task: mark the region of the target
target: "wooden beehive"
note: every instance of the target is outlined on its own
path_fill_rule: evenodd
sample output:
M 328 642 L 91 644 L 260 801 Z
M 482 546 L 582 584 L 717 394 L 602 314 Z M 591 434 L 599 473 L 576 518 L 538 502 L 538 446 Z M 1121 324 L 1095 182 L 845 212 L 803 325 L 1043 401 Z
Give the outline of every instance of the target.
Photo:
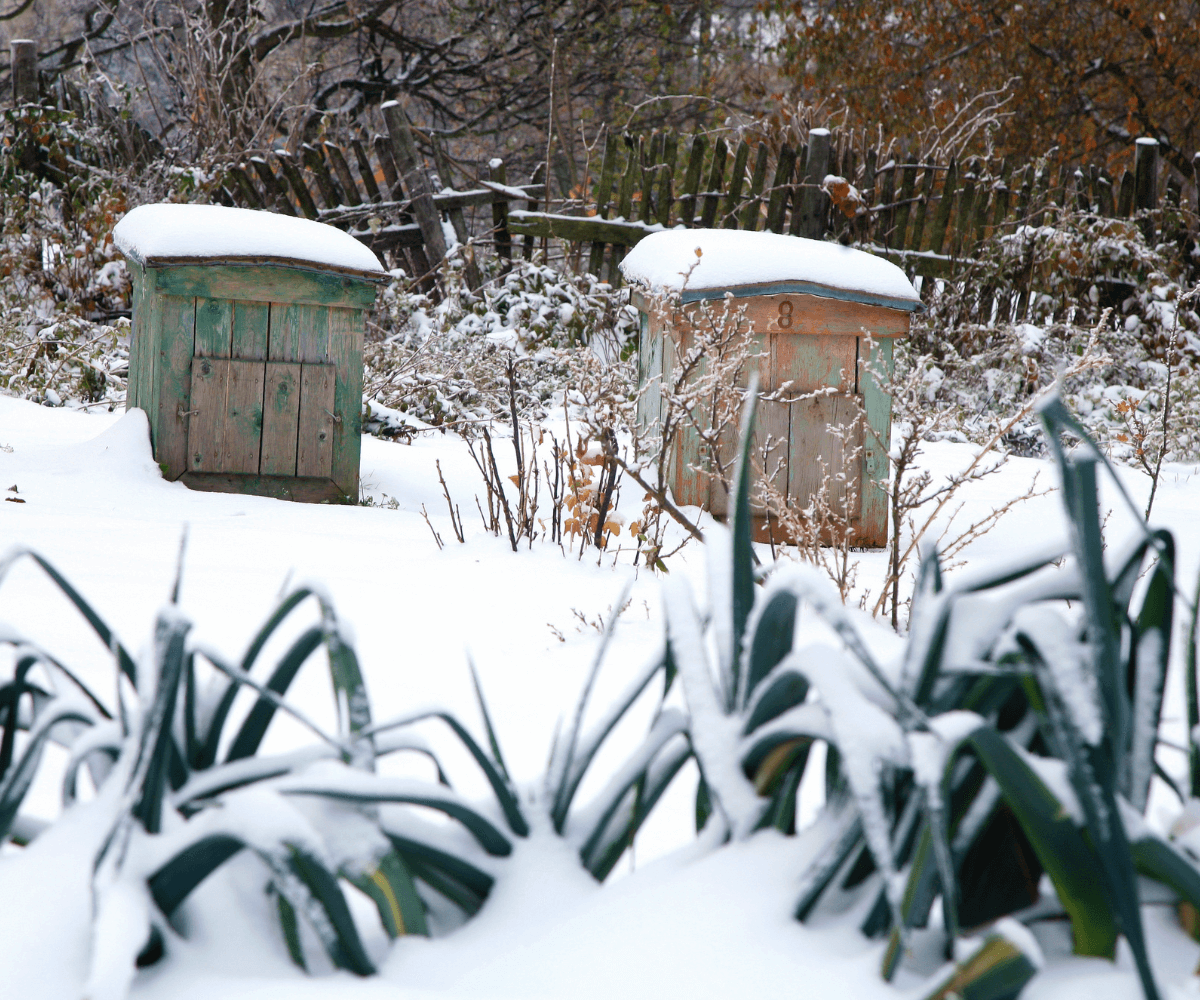
M 266 213 L 212 206 L 154 205 L 133 210 L 113 232 L 133 276 L 133 315 L 127 408 L 138 407 L 147 412 L 154 455 L 167 480 L 180 480 L 193 489 L 254 494 L 308 502 L 356 500 L 360 449 L 364 314 L 387 276 L 372 253 L 347 234 L 322 224 Z
M 662 423 L 662 388 L 678 380 L 679 361 L 695 348 L 697 323 L 724 322 L 736 328 L 735 338 L 749 338 L 750 368 L 758 371 L 761 392 L 751 449 L 760 471 L 794 510 L 806 510 L 822 485 L 830 504 L 852 527 L 855 546 L 886 546 L 888 530 L 886 493 L 879 483 L 887 480 L 891 402 L 878 383 L 877 373 L 891 373 L 894 338 L 908 334 L 911 312 L 920 307 L 920 299 L 902 272 L 886 261 L 841 246 L 774 234 L 724 230 L 677 230 L 655 234 L 642 241 L 621 266 L 634 285 L 633 301 L 641 313 L 638 420 L 644 430 Z M 677 503 L 702 507 L 723 518 L 728 512 L 728 496 L 697 433 L 685 429 L 671 443 L 671 487 Z M 752 501 L 757 539 L 786 541 L 760 499 Z M 728 434 L 717 450 L 722 464 L 732 468 L 737 444 Z

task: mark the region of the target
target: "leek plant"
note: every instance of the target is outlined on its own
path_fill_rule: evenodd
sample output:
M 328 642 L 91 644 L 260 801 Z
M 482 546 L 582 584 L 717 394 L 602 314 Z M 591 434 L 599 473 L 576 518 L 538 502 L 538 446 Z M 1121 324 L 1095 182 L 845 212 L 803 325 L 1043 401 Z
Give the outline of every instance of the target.
M 152 654 L 139 664 L 85 599 L 44 557 L 22 550 L 0 561 L 0 583 L 17 560 L 26 557 L 44 570 L 113 654 L 119 680 L 117 709 L 111 710 L 67 666 L 9 626 L 0 626 L 0 640 L 14 648 L 14 676 L 0 691 L 0 837 L 27 843 L 39 829 L 19 813 L 48 741 L 60 741 L 71 750 L 63 787 L 64 808 L 72 805 L 84 767 L 110 805 L 104 819 L 108 825 L 94 868 L 95 932 L 91 995 L 120 996 L 136 968 L 161 957 L 174 913 L 215 868 L 245 849 L 259 857 L 269 873 L 282 933 L 296 964 L 307 966 L 301 925 L 307 923 L 335 966 L 363 975 L 374 971 L 347 904 L 343 883 L 354 884 L 374 900 L 383 927 L 390 936 L 429 932 L 419 881 L 469 915 L 479 909 L 494 883 L 488 862 L 511 854 L 513 837 L 529 832 L 511 783 L 460 722 L 449 712 L 427 712 L 381 724 L 373 721 L 358 661 L 328 598 L 313 586 L 296 589 L 279 604 L 236 664 L 188 640 L 190 624 L 173 601 L 157 617 Z M 429 718 L 447 725 L 482 768 L 495 795 L 504 824 L 457 794 L 415 727 Z M 294 677 L 320 648 L 326 652 L 338 720 L 336 733 L 325 733 L 284 699 Z M 310 598 L 317 605 L 318 621 L 301 631 L 263 680 L 254 679 L 264 647 L 290 616 Z M 287 712 L 316 735 L 314 744 L 279 755 L 260 752 L 263 738 L 276 712 Z M 439 781 L 392 778 L 376 773 L 377 760 L 394 753 L 417 753 L 432 759 Z M 439 811 L 456 822 L 472 845 L 425 823 L 416 833 L 400 806 L 415 805 Z M 231 711 L 236 695 L 246 688 L 258 695 L 252 709 L 235 727 Z
M 730 528 L 709 534 L 711 608 L 701 616 L 684 582 L 665 584 L 669 655 L 682 675 L 689 711 L 689 734 L 702 775 L 697 801 L 697 825 L 716 822 L 724 836 L 745 837 L 766 826 L 794 833 L 797 792 L 819 740 L 826 745 L 824 813 L 808 834 L 820 840 L 801 878 L 795 913 L 801 921 L 868 893 L 862 932 L 888 938 L 881 971 L 890 980 L 904 956 L 909 930 L 928 926 L 938 901 L 947 957 L 964 931 L 993 927 L 984 944 L 929 996 L 958 995 L 984 1000 L 1017 996 L 1039 964 L 1027 933 L 995 933 L 997 928 L 1065 914 L 1070 920 L 1076 954 L 1113 958 L 1119 936 L 1127 940 L 1147 1000 L 1161 997 L 1148 960 L 1136 876 L 1166 884 L 1180 899 L 1200 906 L 1198 860 L 1142 821 L 1154 774 L 1174 785 L 1155 760 L 1176 593 L 1172 535 L 1143 526 L 1125 545 L 1104 547 L 1096 479 L 1106 460 L 1056 397 L 1041 405 L 1041 419 L 1059 469 L 1071 536 L 1066 545 L 942 579 L 936 550 L 923 553 L 903 655 L 891 663 L 877 659 L 828 581 L 810 567 L 778 568 L 757 587 L 750 533 L 748 450 L 755 392 L 750 390 Z M 801 613 L 823 620 L 838 639 L 797 644 Z M 1196 710 L 1193 625 L 1189 694 L 1193 718 Z M 1042 873 L 1049 877 L 1056 899 L 1038 899 Z M 1073 452 L 1063 446 L 1064 434 L 1081 442 Z

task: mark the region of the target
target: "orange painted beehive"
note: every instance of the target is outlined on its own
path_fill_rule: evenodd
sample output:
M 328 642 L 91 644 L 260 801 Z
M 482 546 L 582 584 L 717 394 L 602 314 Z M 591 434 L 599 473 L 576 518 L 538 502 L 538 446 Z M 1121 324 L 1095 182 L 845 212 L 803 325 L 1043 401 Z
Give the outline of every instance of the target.
M 922 307 L 919 296 L 901 269 L 880 258 L 835 244 L 770 233 L 696 229 L 663 231 L 644 238 L 621 263 L 641 316 L 638 418 L 643 431 L 662 424 L 664 395 L 682 378 L 682 363 L 697 351 L 697 325 L 723 322 L 737 326 L 730 341 L 747 337 L 747 369 L 759 372 L 760 394 L 752 450 L 760 473 L 793 511 L 807 511 L 818 492 L 851 528 L 853 545 L 886 546 L 888 530 L 886 491 L 892 401 L 879 384 L 892 370 L 893 340 L 908 333 L 912 313 Z M 714 474 L 712 451 L 703 446 L 701 427 L 685 427 L 663 446 L 671 449 L 671 485 L 676 503 L 699 506 L 720 517 L 728 513 L 728 493 L 721 476 Z M 758 539 L 783 541 L 760 498 L 753 503 Z M 732 468 L 735 441 L 722 439 L 717 459 Z

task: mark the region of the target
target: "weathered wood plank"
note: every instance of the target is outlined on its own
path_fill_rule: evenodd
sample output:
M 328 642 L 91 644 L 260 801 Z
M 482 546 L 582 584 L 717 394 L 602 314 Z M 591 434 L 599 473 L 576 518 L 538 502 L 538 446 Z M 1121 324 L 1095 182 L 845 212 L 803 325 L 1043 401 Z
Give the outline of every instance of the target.
M 220 472 L 224 447 L 225 414 L 229 372 L 228 361 L 223 359 L 196 358 L 191 365 L 191 414 L 188 421 L 187 440 L 187 466 L 190 470 L 202 472 Z
M 420 163 L 408 118 L 399 102 L 389 101 L 381 106 L 389 132 L 393 156 L 412 204 L 413 211 L 424 237 L 425 251 L 432 265 L 436 266 L 446 256 L 446 245 L 441 229 L 440 217 L 432 202 L 432 190 L 427 176 Z
M 233 305 L 229 300 L 219 299 L 197 298 L 196 303 L 194 357 L 230 358 L 232 349 L 232 333 Z
M 673 190 L 674 176 L 678 152 L 678 135 L 672 130 L 665 133 L 660 171 L 657 201 L 657 210 L 655 220 L 661 225 L 668 228 L 671 224 L 671 216 L 674 206 L 674 194 Z
M 652 134 L 642 165 L 640 180 L 640 198 L 638 216 L 642 223 L 649 224 L 655 215 L 654 192 L 658 178 L 658 167 L 661 160 L 664 138 L 662 133 L 657 131 Z
M 146 338 L 145 328 L 148 315 L 145 282 L 145 272 L 136 262 L 130 261 L 128 265 L 131 281 L 131 303 L 132 311 L 130 332 L 129 363 L 125 409 L 144 408 L 142 404 L 142 378 L 145 366 L 143 359 L 143 345 Z
M 329 319 L 330 309 L 324 307 L 286 303 L 271 303 L 268 359 L 274 361 L 297 361 L 318 364 L 329 363 Z
M 265 366 L 262 361 L 229 361 L 228 387 L 224 417 L 225 424 L 220 468 L 210 471 L 250 474 L 258 473 L 262 434 Z
M 888 498 L 886 489 L 889 473 L 891 399 L 882 389 L 877 373 L 885 380 L 890 379 L 893 369 L 893 340 L 876 340 L 868 353 L 865 341 L 860 346 L 860 354 L 867 353 L 867 362 L 860 371 L 859 387 L 867 420 L 863 440 L 861 517 L 856 529 L 857 544 L 875 547 L 886 547 L 888 535 Z
M 502 273 L 506 274 L 511 271 L 512 249 L 512 238 L 508 226 L 508 200 L 496 199 L 492 203 L 493 238 L 497 255 L 502 258 Z M 499 158 L 493 158 L 489 163 L 489 177 L 495 183 L 502 185 L 506 184 L 506 169 L 503 160 Z
M 304 216 L 310 219 L 317 219 L 319 214 L 316 204 L 305 182 L 302 174 L 288 150 L 279 149 L 275 154 L 280 166 L 281 170 L 288 182 Z
M 855 452 L 862 447 L 864 432 L 857 401 L 853 396 L 835 394 L 797 401 L 791 405 L 788 499 L 793 508 L 804 511 L 823 490 L 827 501 L 834 510 L 854 522 L 862 517 L 860 466 L 853 459 Z
M 791 206 L 790 216 L 787 222 L 786 231 L 791 235 L 800 236 L 803 228 L 804 216 L 804 198 L 805 188 L 809 181 L 806 168 L 809 152 L 809 143 L 801 143 L 797 149 L 795 172 L 784 199 L 783 213 L 787 217 L 789 201 Z
M 191 359 L 194 353 L 195 315 L 195 299 L 164 294 L 161 298 L 161 325 L 158 332 L 157 359 L 153 373 L 156 402 L 158 439 L 155 443 L 155 455 L 167 479 L 174 480 L 187 468 L 187 431 L 185 414 L 189 409 Z
M 333 178 L 326 164 L 320 149 L 310 144 L 306 143 L 301 146 L 301 154 L 305 164 L 311 172 L 326 208 L 333 209 L 338 207 L 345 203 L 345 199 Z
M 906 248 L 918 252 L 922 249 L 929 204 L 932 200 L 937 172 L 930 163 L 925 167 L 922 180 L 920 199 L 917 203 L 913 219 L 911 233 L 907 241 Z
M 269 329 L 269 303 L 236 301 L 231 304 L 233 308 L 232 327 L 232 348 L 230 356 L 236 359 L 253 360 L 266 360 L 268 353 Z
M 946 235 L 958 182 L 958 174 L 956 160 L 951 156 L 945 175 L 931 234 L 930 250 L 936 254 L 942 254 L 945 245 Z
M 546 181 L 546 166 L 544 162 L 536 165 L 531 178 L 531 182 L 538 183 Z M 525 260 L 532 260 L 534 240 L 532 236 L 526 235 L 523 241 L 522 252 Z M 535 195 L 526 202 L 526 209 L 530 212 L 536 212 L 538 208 L 538 199 Z M 547 206 L 549 208 L 549 187 L 547 182 L 546 190 Z
M 724 137 L 719 137 L 715 143 L 701 215 L 701 228 L 712 228 L 716 220 L 717 211 L 721 200 L 720 193 L 723 183 L 724 175 L 727 164 L 728 150 Z
M 861 336 L 864 330 L 877 337 L 890 337 L 906 335 L 909 329 L 910 315 L 902 310 L 798 292 L 781 294 L 761 294 L 735 300 L 737 307 L 745 306 L 745 320 L 758 333 L 783 333 L 802 339 L 814 336 Z M 688 305 L 685 309 L 692 310 L 696 306 Z
M 1134 207 L 1137 212 L 1148 212 L 1156 208 L 1158 203 L 1158 188 L 1159 143 L 1154 138 L 1142 137 L 1136 141 L 1135 150 Z M 1140 223 L 1143 234 L 1148 244 L 1154 244 L 1155 224 L 1151 218 L 1144 216 Z
M 310 477 L 330 477 L 332 472 L 334 441 L 335 369 L 332 365 L 303 364 L 300 375 L 300 397 L 296 469 L 296 475 Z
M 605 142 L 600 173 L 596 189 L 596 217 L 607 220 L 618 153 L 618 138 L 611 130 L 605 134 Z M 588 271 L 600 278 L 603 262 L 605 245 L 603 241 L 598 240 L 593 242 L 590 253 Z
M 769 150 L 766 143 L 758 143 L 755 165 L 747 200 L 739 218 L 740 228 L 747 231 L 753 231 L 757 228 L 761 206 L 761 195 L 767 172 Z
M 880 202 L 883 207 L 880 213 L 876 232 L 878 241 L 888 247 L 898 247 L 895 231 L 896 208 L 895 203 L 896 181 L 896 151 L 894 145 L 890 145 L 886 150 L 882 151 L 879 158 L 885 162 L 877 168 L 880 188 Z
M 334 308 L 329 310 L 329 358 L 337 373 L 332 411 L 336 415 L 333 424 L 333 454 L 332 477 L 344 496 L 357 501 L 361 444 L 361 435 L 364 323 L 362 310 Z
M 1009 214 L 1011 197 L 1010 181 L 1011 177 L 1011 161 L 1006 158 L 1001 164 L 999 177 L 994 187 L 992 201 L 993 206 L 991 236 L 998 236 L 1002 231 Z
M 745 179 L 745 173 L 750 151 L 749 144 L 743 139 L 737 146 L 731 175 L 721 212 L 721 224 L 723 228 L 736 229 L 738 225 L 738 210 L 741 198 L 741 192 Z
M 241 475 L 226 473 L 198 473 L 188 471 L 180 479 L 189 488 L 194 490 L 263 496 L 298 502 L 317 503 L 342 503 L 351 501 L 332 480 L 327 478 L 255 475 Z
M 256 209 L 263 209 L 263 200 L 257 189 L 242 167 L 230 167 L 226 174 L 231 179 L 241 193 L 249 207 Z
M 969 231 L 974 211 L 978 164 L 978 158 L 972 157 L 967 162 L 963 178 L 963 184 L 958 196 L 958 203 L 951 243 L 953 256 L 958 257 L 969 251 Z
M 386 136 L 376 134 L 373 139 L 372 143 L 380 168 L 384 175 L 386 186 L 390 199 L 403 199 L 403 189 L 399 179 L 399 174 L 394 162 L 389 142 Z
M 514 211 L 509 213 L 509 228 L 515 234 L 530 237 L 548 237 L 580 242 L 597 242 L 625 247 L 633 246 L 654 230 L 639 222 L 626 222 L 618 219 L 604 220 L 594 217 L 570 216 L 539 212 Z
M 274 205 L 277 211 L 290 216 L 295 216 L 296 212 L 287 194 L 287 187 L 274 172 L 264 157 L 256 156 L 250 159 L 250 164 L 259 177 L 264 187 L 267 197 Z
M 1126 168 L 1122 173 L 1119 188 L 1117 215 L 1121 218 L 1127 218 L 1132 215 L 1134 203 L 1134 173 Z
M 974 254 L 983 241 L 986 225 L 987 209 L 992 181 L 989 166 L 985 159 L 980 172 L 975 195 L 975 200 L 969 232 L 969 242 L 965 248 L 965 253 Z
M 227 264 L 222 266 L 182 265 L 148 269 L 155 273 L 156 287 L 161 293 L 175 296 L 200 297 L 249 301 L 287 301 L 298 304 L 321 304 L 342 303 L 354 308 L 368 308 L 373 304 L 378 283 L 347 275 L 295 267 L 271 265 Z
M 708 140 L 704 134 L 693 135 L 689 151 L 688 163 L 685 173 L 681 194 L 679 200 L 679 220 L 686 228 L 694 227 L 696 214 L 696 194 L 699 186 Z
M 789 191 L 789 186 L 797 157 L 791 146 L 785 143 L 779 153 L 769 198 L 765 228 L 770 231 L 779 233 L 783 231 L 784 217 Z
M 341 148 L 327 140 L 322 144 L 328 160 L 332 164 L 346 202 L 350 206 L 362 205 L 362 198 L 359 193 L 357 185 Z
M 373 203 L 378 203 L 384 200 L 375 176 L 375 172 L 370 164 L 368 156 L 361 140 L 354 138 L 351 143 L 351 147 L 354 153 L 357 167 L 369 201 Z
M 1095 187 L 1097 198 L 1099 215 L 1109 218 L 1115 216 L 1115 202 L 1112 179 L 1107 169 L 1102 169 L 1097 179 Z
M 296 473 L 300 394 L 300 364 L 268 362 L 265 368 L 261 457 L 258 471 L 263 474 L 292 476 Z
M 891 245 L 903 249 L 906 245 L 908 226 L 912 207 L 917 169 L 916 165 L 904 165 L 897 168 L 901 175 L 898 199 L 899 203 L 895 214 Z

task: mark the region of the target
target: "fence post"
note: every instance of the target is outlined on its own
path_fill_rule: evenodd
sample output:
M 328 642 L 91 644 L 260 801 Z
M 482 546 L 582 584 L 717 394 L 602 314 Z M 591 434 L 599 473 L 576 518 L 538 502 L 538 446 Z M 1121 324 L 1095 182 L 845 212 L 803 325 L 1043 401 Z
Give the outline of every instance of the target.
M 802 216 L 799 235 L 812 239 L 821 239 L 824 227 L 824 192 L 820 189 L 828 169 L 831 136 L 827 128 L 815 128 L 810 130 L 802 193 Z
M 11 61 L 11 71 L 13 91 L 13 104 L 17 107 L 28 104 L 38 104 L 39 96 L 37 65 L 37 47 L 35 41 L 26 39 L 15 39 L 10 43 Z
M 403 109 L 397 101 L 388 101 L 381 106 L 391 139 L 391 147 L 398 172 L 401 176 L 422 234 L 430 263 L 435 267 L 443 260 L 446 254 L 446 246 L 439 214 L 434 204 L 428 179 L 420 164 L 409 121 Z
M 494 242 L 497 254 L 502 260 L 501 271 L 505 274 L 510 273 L 512 266 L 512 241 L 508 226 L 508 201 L 498 196 L 492 203 Z M 488 161 L 489 179 L 496 184 L 506 185 L 506 170 L 504 162 L 501 158 L 497 157 Z
M 1135 154 L 1134 188 L 1135 194 L 1135 211 L 1150 210 L 1157 206 L 1158 141 L 1148 137 L 1136 139 Z M 1155 235 L 1153 219 L 1143 218 L 1141 228 L 1147 242 L 1152 243 Z

